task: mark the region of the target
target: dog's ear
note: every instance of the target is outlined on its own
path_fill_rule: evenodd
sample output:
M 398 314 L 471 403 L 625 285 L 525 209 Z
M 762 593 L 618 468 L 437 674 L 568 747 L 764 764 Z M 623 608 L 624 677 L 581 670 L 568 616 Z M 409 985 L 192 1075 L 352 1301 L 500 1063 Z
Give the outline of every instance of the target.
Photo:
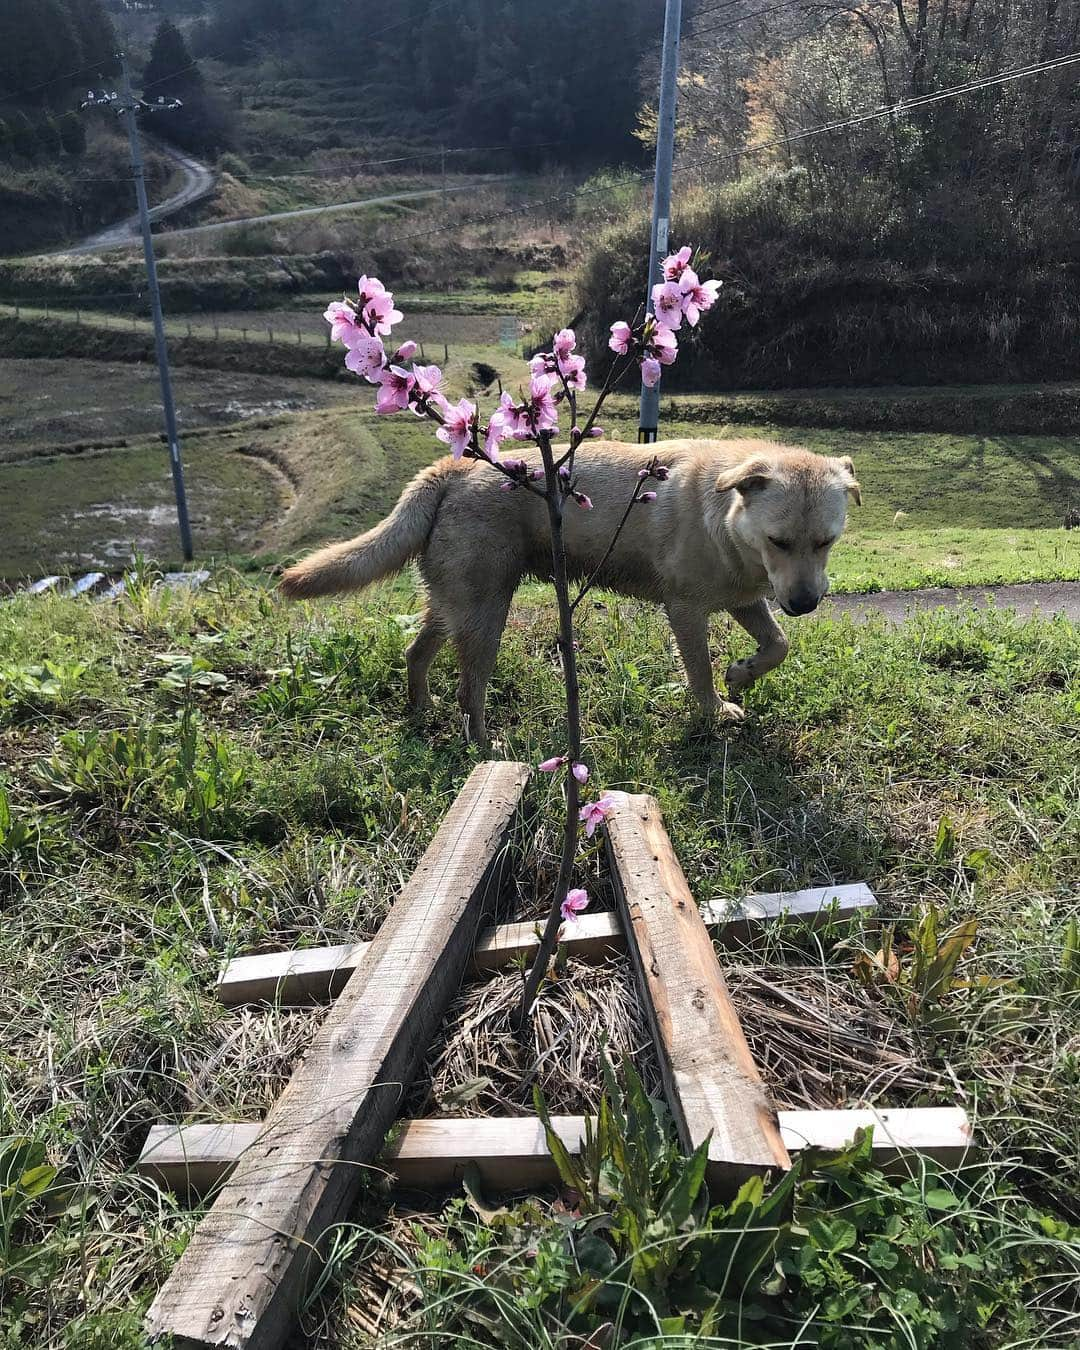
M 716 481 L 716 491 L 721 493 L 735 489 L 746 496 L 767 486 L 776 477 L 773 468 L 764 458 L 754 458 L 722 471 Z
M 837 457 L 836 461 L 840 466 L 846 475 L 845 484 L 846 490 L 857 506 L 862 506 L 861 490 L 860 485 L 855 476 L 853 460 L 850 456 Z

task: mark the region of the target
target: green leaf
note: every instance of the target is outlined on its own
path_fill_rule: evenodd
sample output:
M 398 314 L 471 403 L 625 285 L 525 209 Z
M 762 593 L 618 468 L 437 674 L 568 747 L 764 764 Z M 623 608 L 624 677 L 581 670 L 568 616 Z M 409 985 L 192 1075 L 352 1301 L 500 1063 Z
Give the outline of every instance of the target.
M 927 1191 L 923 1198 L 926 1205 L 929 1209 L 944 1211 L 952 1210 L 958 1207 L 960 1202 L 952 1192 L 943 1187 L 936 1187 Z
M 664 1196 L 659 1207 L 660 1213 L 666 1215 L 675 1229 L 681 1228 L 689 1217 L 704 1180 L 708 1159 L 708 1153 L 711 1136 L 711 1131 L 689 1158 L 678 1162 L 679 1173 L 676 1182 Z
M 871 1243 L 867 1251 L 867 1259 L 871 1266 L 880 1271 L 890 1270 L 896 1267 L 899 1262 L 899 1257 L 895 1250 L 886 1242 L 878 1240 Z
M 814 1219 L 808 1226 L 809 1235 L 816 1246 L 827 1253 L 832 1254 L 852 1248 L 856 1243 L 858 1235 L 855 1225 L 846 1220 L 841 1219 L 827 1220 L 820 1217 Z
M 23 1172 L 19 1179 L 19 1187 L 27 1196 L 34 1197 L 39 1196 L 49 1188 L 57 1174 L 57 1168 L 46 1165 L 40 1165 Z
M 575 1250 L 582 1271 L 605 1279 L 615 1267 L 617 1260 L 615 1253 L 607 1242 L 594 1234 L 586 1234 L 576 1239 Z

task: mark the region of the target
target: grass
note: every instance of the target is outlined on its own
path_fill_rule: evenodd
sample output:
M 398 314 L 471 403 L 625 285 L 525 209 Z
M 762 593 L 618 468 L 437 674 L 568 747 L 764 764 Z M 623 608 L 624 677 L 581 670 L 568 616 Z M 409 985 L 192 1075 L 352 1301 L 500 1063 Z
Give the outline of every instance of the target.
M 138 1315 L 181 1250 L 194 1218 L 131 1172 L 146 1126 L 158 1119 L 255 1118 L 273 1101 L 312 1028 L 312 1013 L 217 1007 L 211 988 L 220 961 L 242 951 L 371 935 L 474 760 L 454 725 L 454 664 L 444 655 L 432 671 L 438 714 L 421 728 L 403 712 L 403 654 L 419 603 L 407 580 L 346 603 L 286 609 L 252 581 L 222 570 L 205 594 L 156 593 L 142 574 L 120 605 L 21 598 L 0 606 L 0 882 L 5 919 L 0 929 L 0 1134 L 35 1140 L 48 1193 L 4 1192 L 0 1346 L 139 1347 Z M 834 880 L 868 879 L 901 939 L 896 984 L 857 984 L 860 955 L 881 941 L 871 930 L 811 942 L 792 934 L 727 960 L 779 983 L 806 966 L 841 1000 L 866 999 L 936 1078 L 935 1102 L 961 1101 L 973 1115 L 983 1151 L 964 1175 L 889 1183 L 861 1169 L 799 1193 L 803 1226 L 823 1218 L 833 1254 L 805 1253 L 769 1307 L 813 1307 L 836 1347 L 1061 1347 L 1076 1344 L 1078 1297 L 1075 1224 L 1080 1217 L 1080 1004 L 1069 922 L 1078 920 L 1080 636 L 1066 621 L 1021 624 L 998 613 L 922 616 L 902 630 L 835 622 L 794 625 L 791 658 L 750 694 L 748 723 L 714 735 L 693 726 L 664 621 L 649 606 L 610 605 L 587 613 L 581 637 L 586 730 L 597 783 L 655 792 L 698 900 Z M 405 1319 L 393 1344 L 578 1346 L 561 1293 L 575 1277 L 556 1261 L 565 1230 L 545 1197 L 511 1225 L 435 1198 L 404 1212 L 373 1191 L 341 1231 L 329 1279 L 304 1314 L 312 1346 L 360 1350 L 379 1289 Z M 534 595 L 511 616 L 489 702 L 498 753 L 535 762 L 550 750 L 559 700 L 551 610 Z M 974 924 L 958 977 L 931 997 L 912 948 L 917 919 L 933 911 L 943 934 Z M 523 867 L 541 897 L 554 867 L 555 789 L 541 784 L 543 820 Z M 826 1072 L 813 1091 L 838 1105 L 861 1098 L 897 1103 L 889 1082 Z M 719 622 L 713 634 L 718 667 L 746 650 L 746 639 Z M 720 1344 L 715 1340 L 638 1333 L 624 1344 Z M 439 1052 L 439 1095 L 464 1071 Z M 603 895 L 600 857 L 591 854 L 581 877 Z M 745 1282 L 731 1291 L 740 1307 L 753 1299 Z M 782 1075 L 771 1078 L 781 1105 L 790 1091 Z M 578 1008 L 583 1036 L 594 1020 Z
M 763 437 L 805 446 L 820 453 L 852 455 L 863 491 L 864 506 L 852 509 L 844 542 L 834 553 L 831 575 L 835 591 L 862 591 L 1080 578 L 1080 537 L 1062 528 L 1069 505 L 1080 500 L 1080 480 L 1071 438 L 825 430 L 807 427 L 709 426 L 675 422 L 665 428 L 669 437 L 710 435 Z M 607 419 L 626 436 L 632 433 L 633 419 Z
M 1062 529 L 1063 514 L 1080 496 L 1072 437 L 893 432 L 744 425 L 696 418 L 664 423 L 667 436 L 771 437 L 854 458 L 866 505 L 850 512 L 848 532 L 833 556 L 831 575 L 836 592 L 1080 579 L 1080 535 Z M 329 404 L 329 408 L 259 419 L 239 436 L 229 431 L 191 442 L 190 491 L 200 517 L 199 550 L 280 558 L 331 536 L 358 533 L 386 515 L 404 484 L 441 449 L 425 427 L 412 418 L 379 418 L 366 407 L 362 392 L 346 383 L 248 377 L 180 372 L 179 397 L 185 421 L 210 421 L 248 411 L 274 411 L 274 403 Z M 102 517 L 96 536 L 92 517 L 72 515 L 109 499 L 76 456 L 62 455 L 19 467 L 0 463 L 0 481 L 12 484 L 0 509 L 6 543 L 0 550 L 0 575 L 18 575 L 67 560 L 56 553 L 54 522 L 75 520 L 76 553 L 87 561 L 110 562 L 104 546 L 127 537 L 113 518 Z M 125 449 L 104 482 L 122 489 L 118 502 L 150 507 L 164 503 L 157 450 L 145 445 L 137 456 Z M 140 367 L 148 403 L 127 411 L 111 410 L 125 384 L 121 375 L 104 378 L 75 361 L 73 377 L 122 428 L 142 429 L 155 420 L 151 371 Z M 464 331 L 446 367 L 451 388 L 468 388 L 476 361 L 491 364 L 509 384 L 523 367 L 514 353 L 469 341 Z M 223 491 L 227 482 L 254 482 L 255 466 L 233 464 L 237 447 L 279 470 L 287 479 L 276 498 L 262 492 L 242 507 L 235 529 Z M 59 426 L 50 401 L 15 418 L 16 437 L 31 439 Z M 634 440 L 637 408 L 628 396 L 613 398 L 606 422 L 611 434 Z M 41 362 L 9 365 L 10 400 L 22 400 L 42 386 L 35 376 Z M 171 527 L 138 536 L 153 555 L 170 550 Z M 699 395 L 695 411 L 707 412 L 708 399 Z M 91 414 L 90 428 L 101 429 L 100 414 Z

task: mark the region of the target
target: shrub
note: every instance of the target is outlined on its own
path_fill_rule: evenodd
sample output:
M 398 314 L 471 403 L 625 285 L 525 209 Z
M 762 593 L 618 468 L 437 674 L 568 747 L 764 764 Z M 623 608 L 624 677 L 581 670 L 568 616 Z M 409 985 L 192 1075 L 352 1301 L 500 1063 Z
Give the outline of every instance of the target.
M 672 246 L 689 237 L 701 240 L 712 272 L 726 279 L 717 321 L 686 347 L 677 377 L 665 378 L 665 387 L 788 387 L 827 384 L 940 383 L 1072 378 L 1077 373 L 1076 343 L 1080 333 L 1080 274 L 1074 260 L 1075 209 L 1065 203 L 1024 207 L 962 187 L 912 200 L 873 178 L 820 194 L 798 170 L 760 174 L 686 196 L 673 224 Z M 650 233 L 645 215 L 639 213 L 601 234 L 580 273 L 578 307 L 589 317 L 580 330 L 593 361 L 603 355 L 610 321 L 640 301 Z

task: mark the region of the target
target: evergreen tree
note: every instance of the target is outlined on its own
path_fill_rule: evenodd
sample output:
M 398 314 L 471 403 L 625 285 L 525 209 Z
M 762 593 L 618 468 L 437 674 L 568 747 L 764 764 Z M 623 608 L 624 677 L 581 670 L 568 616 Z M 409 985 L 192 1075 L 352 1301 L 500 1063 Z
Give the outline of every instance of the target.
M 28 90 L 30 99 L 40 102 L 55 85 L 56 77 L 74 70 L 81 64 L 82 50 L 68 8 L 59 0 L 4 0 L 0 7 L 0 88 L 17 98 L 20 90 Z
M 99 78 L 104 75 L 113 73 L 119 69 L 115 57 L 119 45 L 113 25 L 100 0 L 66 0 L 66 4 L 81 51 L 79 60 L 87 66 L 97 67 L 87 78 Z
M 85 125 L 82 118 L 76 111 L 69 111 L 59 119 L 58 128 L 62 146 L 64 152 L 73 156 L 80 156 L 85 152 L 87 142 Z
M 49 159 L 58 158 L 62 152 L 62 141 L 58 125 L 51 113 L 47 113 L 43 120 L 36 127 L 39 152 L 42 157 Z
M 144 97 L 151 102 L 160 97 L 184 99 L 203 88 L 202 76 L 180 31 L 169 19 L 163 19 L 157 28 L 143 76 Z
M 12 144 L 16 155 L 27 160 L 33 160 L 36 156 L 38 149 L 38 140 L 37 133 L 33 124 L 25 111 L 21 110 L 15 114 L 12 123 Z

